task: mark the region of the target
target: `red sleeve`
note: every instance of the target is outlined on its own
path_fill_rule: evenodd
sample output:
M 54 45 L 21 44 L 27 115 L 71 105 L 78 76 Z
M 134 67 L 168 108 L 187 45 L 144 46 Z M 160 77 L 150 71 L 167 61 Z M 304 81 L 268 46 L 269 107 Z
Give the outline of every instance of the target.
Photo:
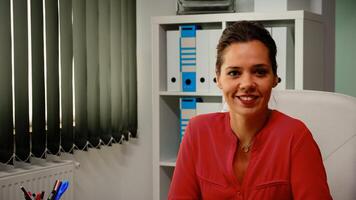
M 328 186 L 327 181 L 326 173 L 323 164 L 320 151 L 309 130 L 305 128 L 305 132 L 301 138 L 297 142 L 295 146 L 292 151 L 291 176 L 291 183 L 293 195 L 293 200 L 328 200 L 332 199 Z
M 187 200 L 200 199 L 200 190 L 198 180 L 196 175 L 195 166 L 195 161 L 194 156 L 196 155 L 193 137 L 191 131 L 191 127 L 190 129 L 191 124 L 189 124 L 187 128 L 179 150 L 176 165 L 173 176 L 168 197 L 169 200 Z

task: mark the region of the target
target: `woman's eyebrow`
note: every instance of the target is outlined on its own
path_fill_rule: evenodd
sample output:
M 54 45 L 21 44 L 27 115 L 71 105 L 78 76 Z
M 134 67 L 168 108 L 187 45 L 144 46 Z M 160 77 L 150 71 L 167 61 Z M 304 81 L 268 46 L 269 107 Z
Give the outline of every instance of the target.
M 269 66 L 265 64 L 261 64 L 263 63 L 259 64 L 256 64 L 252 66 L 253 69 L 264 68 L 268 68 Z M 243 67 L 232 65 L 233 66 L 228 66 L 224 69 L 229 70 L 233 70 L 231 69 L 237 70 L 243 68 Z
M 262 64 L 258 64 L 251 67 L 252 70 L 264 69 L 267 70 L 270 68 L 272 69 L 272 67 L 267 66 L 269 65 Z
M 240 69 L 243 67 L 237 66 L 228 66 L 224 69 L 230 70 L 233 69 L 237 70 L 235 69 Z
M 265 64 L 255 64 L 257 65 L 253 65 L 252 68 L 253 69 L 266 69 L 267 68 L 268 70 L 269 66 Z

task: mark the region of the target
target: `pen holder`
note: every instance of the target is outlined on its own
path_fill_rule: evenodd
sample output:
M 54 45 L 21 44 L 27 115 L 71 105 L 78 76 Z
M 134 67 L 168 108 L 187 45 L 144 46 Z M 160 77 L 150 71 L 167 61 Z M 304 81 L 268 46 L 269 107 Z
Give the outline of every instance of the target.
M 60 200 L 61 197 L 68 188 L 69 186 L 69 182 L 66 180 L 62 181 L 58 180 L 56 180 L 54 184 L 53 188 L 48 197 L 47 200 Z M 45 191 L 44 193 L 44 191 L 37 193 L 33 193 L 27 190 L 22 186 L 21 185 L 21 189 L 24 194 L 24 199 L 27 200 L 44 200 Z

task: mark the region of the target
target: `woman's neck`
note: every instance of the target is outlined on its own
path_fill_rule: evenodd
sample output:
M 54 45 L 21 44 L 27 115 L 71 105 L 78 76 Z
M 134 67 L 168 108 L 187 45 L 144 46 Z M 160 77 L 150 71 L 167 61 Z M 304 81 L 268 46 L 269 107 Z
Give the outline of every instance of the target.
M 246 145 L 251 143 L 255 134 L 259 132 L 266 124 L 269 118 L 271 111 L 272 110 L 267 109 L 266 111 L 260 114 L 257 114 L 253 116 L 245 116 L 237 114 L 231 113 L 230 114 L 230 125 L 234 133 L 235 133 L 239 140 L 241 145 Z

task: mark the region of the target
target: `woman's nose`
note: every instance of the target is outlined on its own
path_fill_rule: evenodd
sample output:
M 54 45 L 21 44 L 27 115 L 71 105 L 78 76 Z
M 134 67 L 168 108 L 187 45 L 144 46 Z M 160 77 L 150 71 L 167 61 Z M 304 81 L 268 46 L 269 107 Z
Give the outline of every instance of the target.
M 240 77 L 239 89 L 246 92 L 247 91 L 252 90 L 250 89 L 255 89 L 255 84 L 254 80 L 252 76 L 248 74 L 245 74 Z

